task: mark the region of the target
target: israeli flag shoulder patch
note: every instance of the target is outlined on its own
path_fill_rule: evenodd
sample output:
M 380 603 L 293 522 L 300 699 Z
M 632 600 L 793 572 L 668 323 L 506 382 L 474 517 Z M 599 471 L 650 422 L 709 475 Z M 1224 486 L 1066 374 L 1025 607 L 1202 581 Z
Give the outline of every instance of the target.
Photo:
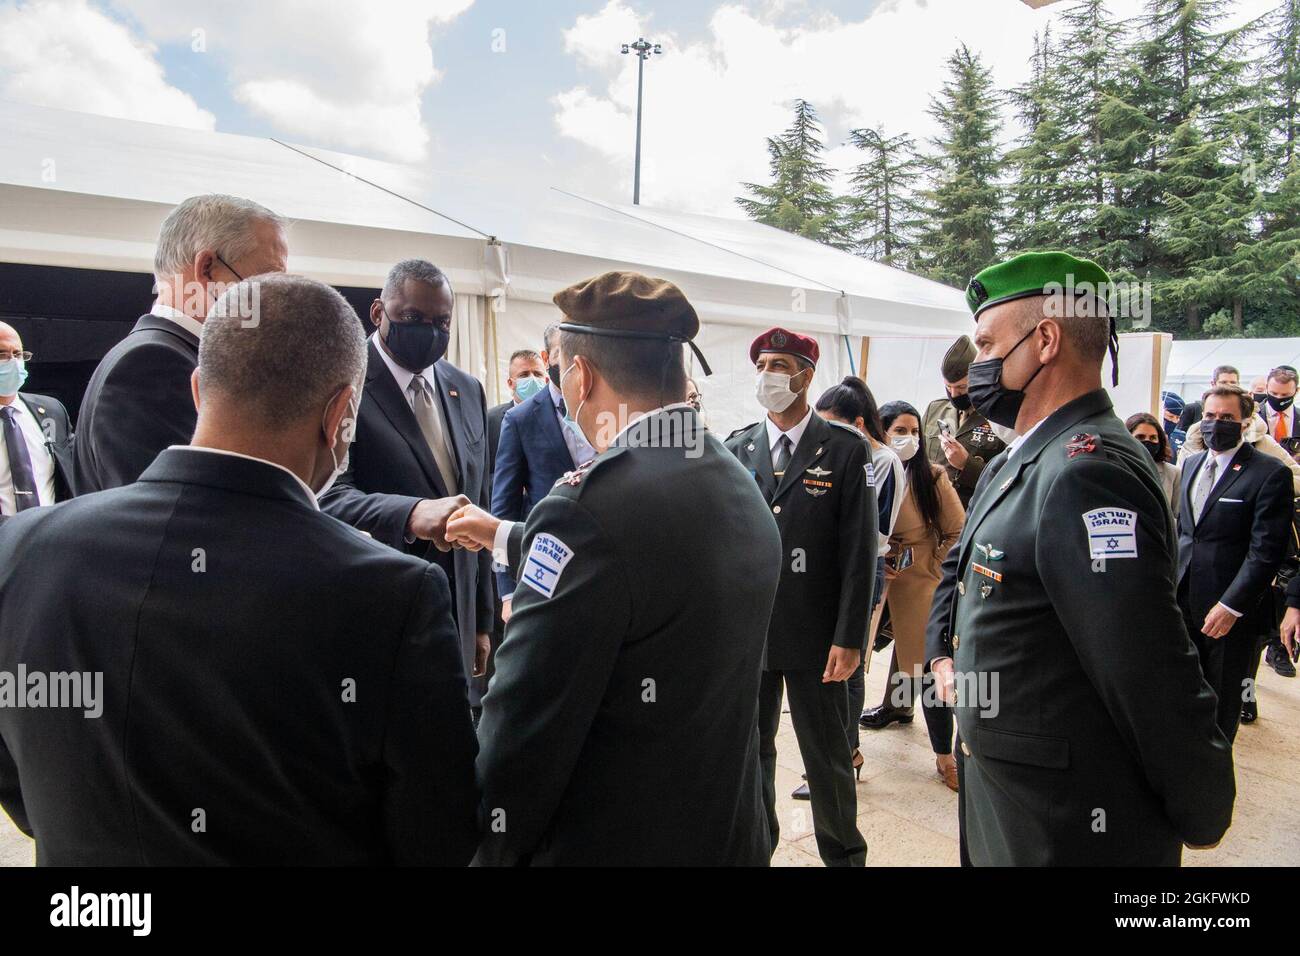
M 1112 508 L 1102 508 L 1083 513 L 1082 517 L 1086 528 L 1091 559 L 1134 558 L 1138 556 L 1136 537 L 1137 523 L 1137 513 L 1131 510 Z
M 552 597 L 566 566 L 574 556 L 574 552 L 557 537 L 549 533 L 539 532 L 534 537 L 521 572 L 521 580 L 547 600 Z

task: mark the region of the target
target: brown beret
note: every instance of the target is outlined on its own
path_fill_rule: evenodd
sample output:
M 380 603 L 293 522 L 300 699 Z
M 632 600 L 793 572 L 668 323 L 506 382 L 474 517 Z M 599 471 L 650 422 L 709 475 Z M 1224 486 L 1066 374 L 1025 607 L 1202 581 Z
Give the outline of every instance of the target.
M 633 333 L 630 337 L 675 339 L 685 342 L 692 340 L 700 329 L 696 312 L 680 289 L 669 281 L 626 271 L 612 271 L 573 285 L 555 294 L 553 300 L 563 313 L 569 331 L 585 331 L 571 326 L 585 326 L 595 335 L 602 329 L 606 334 Z
M 970 365 L 977 354 L 977 350 L 969 336 L 963 335 L 956 340 L 943 357 L 941 368 L 941 373 L 944 380 L 949 383 L 957 382 L 968 375 Z

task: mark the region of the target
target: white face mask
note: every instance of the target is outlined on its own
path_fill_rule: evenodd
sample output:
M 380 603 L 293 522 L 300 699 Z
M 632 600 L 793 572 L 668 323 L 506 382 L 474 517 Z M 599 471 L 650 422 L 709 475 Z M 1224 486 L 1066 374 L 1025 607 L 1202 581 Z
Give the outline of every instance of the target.
M 756 383 L 756 396 L 759 403 L 768 411 L 778 414 L 786 410 L 797 399 L 798 394 L 790 388 L 791 376 L 786 374 L 766 371 L 758 373 Z
M 349 440 L 341 462 L 335 457 L 334 446 L 330 448 L 331 459 L 334 463 L 334 470 L 316 494 L 318 501 L 334 486 L 340 476 L 348 470 L 350 463 L 350 448 L 351 440 Z M 341 425 L 342 431 L 355 430 L 356 420 L 356 412 L 360 404 L 354 405 L 350 400 L 348 412 Z
M 906 436 L 891 436 L 891 446 L 893 450 L 903 462 L 907 462 L 916 455 L 919 448 L 919 437 L 911 435 Z

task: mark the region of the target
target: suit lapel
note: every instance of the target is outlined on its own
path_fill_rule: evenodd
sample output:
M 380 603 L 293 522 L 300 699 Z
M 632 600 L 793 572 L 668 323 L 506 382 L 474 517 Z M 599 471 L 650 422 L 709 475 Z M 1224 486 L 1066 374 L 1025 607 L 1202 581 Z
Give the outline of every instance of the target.
M 552 398 L 549 387 L 536 399 L 533 414 L 545 436 L 546 447 L 562 449 L 562 455 L 570 463 L 562 470 L 566 472 L 584 463 L 574 461 L 563 433 L 563 428 L 558 417 L 558 408 Z
M 1184 514 L 1188 516 L 1194 526 L 1196 522 L 1196 518 L 1193 512 L 1194 488 L 1200 476 L 1209 452 L 1203 451 L 1190 458 L 1184 472 L 1187 479 L 1180 484 L 1180 494 L 1182 498 L 1180 514 Z
M 1221 497 L 1227 493 L 1244 472 L 1246 464 L 1254 453 L 1254 449 L 1248 444 L 1243 444 L 1239 449 L 1227 468 L 1226 474 L 1217 477 L 1215 485 L 1211 490 L 1204 509 L 1197 524 L 1204 520 Z
M 813 411 L 798 445 L 795 449 L 790 462 L 772 497 L 772 501 L 776 501 L 790 489 L 807 468 L 813 465 L 823 454 L 830 426 Z M 763 431 L 765 442 L 767 435 L 766 422 L 763 422 Z M 770 468 L 770 451 L 767 459 Z
M 954 425 L 954 437 L 959 438 L 972 432 L 978 425 L 983 423 L 982 417 L 973 411 L 966 413 L 964 425 L 960 412 L 957 413 Z
M 444 421 L 450 431 L 451 451 L 457 466 L 459 488 L 463 490 L 468 486 L 468 475 L 461 451 L 467 447 L 467 443 L 460 391 L 451 387 L 448 376 L 443 368 L 445 361 L 441 359 L 435 366 L 434 375 L 437 389 L 442 405 Z
M 426 477 L 440 497 L 446 497 L 447 493 L 427 443 L 410 407 L 383 359 L 378 353 L 375 345 L 372 341 L 369 345 L 369 357 L 366 392 L 362 398 L 371 397 L 396 430 L 410 446 Z

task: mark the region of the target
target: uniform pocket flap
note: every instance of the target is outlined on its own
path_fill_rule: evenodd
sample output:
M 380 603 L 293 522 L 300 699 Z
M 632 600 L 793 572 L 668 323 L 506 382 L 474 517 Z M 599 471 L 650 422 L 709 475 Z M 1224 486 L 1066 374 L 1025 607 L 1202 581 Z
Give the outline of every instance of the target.
M 1069 741 L 1064 738 L 1041 736 L 1009 731 L 997 730 L 983 726 L 977 726 L 978 756 L 1053 769 L 1067 769 L 1069 765 Z

